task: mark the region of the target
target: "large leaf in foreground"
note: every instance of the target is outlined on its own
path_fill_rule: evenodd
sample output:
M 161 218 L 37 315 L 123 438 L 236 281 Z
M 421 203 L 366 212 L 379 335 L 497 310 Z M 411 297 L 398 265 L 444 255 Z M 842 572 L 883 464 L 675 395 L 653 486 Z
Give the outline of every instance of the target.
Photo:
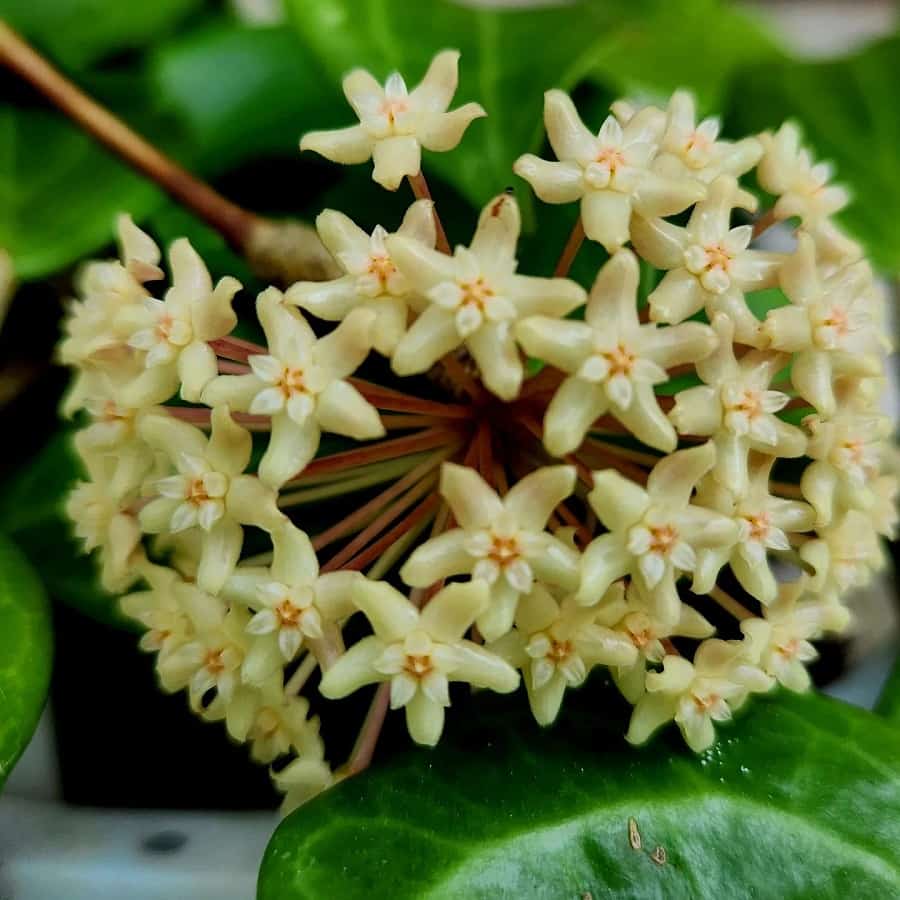
M 896 87 L 900 80 L 900 37 L 894 37 L 867 48 L 848 59 L 824 62 L 789 61 L 747 68 L 735 86 L 732 123 L 737 131 L 752 131 L 776 127 L 787 117 L 800 122 L 817 158 L 833 161 L 837 169 L 836 181 L 851 187 L 855 197 L 841 217 L 846 226 L 865 243 L 876 265 L 891 272 L 900 272 L 900 232 L 896 224 L 900 215 L 900 169 L 897 162 L 897 148 L 900 143 L 900 119 L 892 112 L 896 107 Z
M 0 788 L 30 739 L 42 711 L 49 685 L 52 656 L 52 635 L 49 608 L 42 584 L 22 553 L 8 538 L 0 536 Z
M 303 898 L 492 898 L 714 898 L 894 897 L 900 895 L 900 734 L 869 713 L 820 697 L 779 696 L 757 700 L 711 751 L 696 758 L 668 734 L 640 752 L 626 746 L 595 713 L 586 712 L 545 734 L 524 725 L 512 731 L 494 698 L 478 697 L 479 717 L 465 738 L 452 737 L 436 751 L 415 751 L 369 773 L 346 782 L 294 813 L 277 829 L 264 858 L 259 885 L 259 900 L 299 900 Z M 635 821 L 644 849 L 634 850 L 629 841 L 629 819 Z

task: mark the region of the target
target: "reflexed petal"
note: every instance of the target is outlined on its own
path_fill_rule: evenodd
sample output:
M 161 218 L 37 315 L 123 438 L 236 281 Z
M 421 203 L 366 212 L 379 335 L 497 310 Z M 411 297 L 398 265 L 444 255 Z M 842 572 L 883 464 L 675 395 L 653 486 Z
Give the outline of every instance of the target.
M 583 605 L 593 605 L 598 603 L 613 582 L 628 573 L 632 559 L 625 547 L 620 536 L 615 534 L 607 534 L 593 540 L 585 550 L 581 560 L 581 584 L 577 596 L 578 602 Z
M 201 589 L 213 594 L 218 593 L 234 570 L 240 557 L 243 541 L 243 530 L 239 524 L 227 517 L 219 521 L 209 531 L 204 532 L 201 547 L 201 554 L 197 575 L 197 584 Z
M 569 373 L 575 373 L 591 352 L 592 330 L 583 322 L 546 316 L 535 316 L 526 318 L 518 322 L 515 329 L 516 339 L 527 353 Z
M 466 532 L 460 528 L 451 530 L 426 541 L 417 548 L 402 567 L 400 575 L 405 583 L 414 587 L 425 587 L 445 577 L 470 571 L 473 560 L 466 548 Z
M 520 598 L 515 620 L 517 628 L 525 634 L 532 634 L 548 627 L 559 617 L 559 606 L 548 590 L 541 585 L 535 585 L 530 593 Z
M 302 137 L 300 144 L 301 151 L 310 150 L 319 154 L 329 160 L 343 164 L 357 164 L 367 161 L 372 155 L 374 141 L 362 126 L 357 125 L 340 129 L 309 132 Z
M 629 408 L 613 407 L 611 413 L 639 439 L 649 446 L 670 453 L 677 447 L 677 437 L 674 427 L 659 406 L 652 384 L 640 383 L 635 386 L 635 396 Z
M 516 344 L 506 324 L 490 322 L 468 337 L 466 345 L 479 367 L 484 385 L 493 393 L 500 398 L 508 401 L 514 399 L 520 388 L 523 376 L 523 368 Z
M 285 301 L 302 308 L 325 320 L 340 320 L 354 308 L 360 299 L 356 287 L 357 279 L 355 275 L 346 275 L 335 280 L 324 282 L 296 282 L 285 293 Z
M 630 225 L 632 244 L 640 255 L 656 268 L 667 270 L 680 268 L 683 264 L 684 251 L 687 245 L 688 236 L 684 228 L 680 227 L 661 218 L 646 219 L 639 215 L 634 215 Z
M 405 596 L 385 582 L 378 582 L 361 579 L 354 584 L 353 595 L 354 604 L 365 614 L 379 638 L 384 642 L 389 643 L 401 640 L 419 625 L 419 612 Z
M 689 501 L 694 487 L 699 479 L 714 467 L 716 460 L 716 449 L 710 442 L 702 445 L 673 453 L 656 464 L 648 477 L 647 492 L 654 502 L 662 502 L 677 507 L 686 505 Z
M 372 328 L 371 337 L 372 345 L 377 352 L 385 356 L 391 356 L 395 351 L 400 340 L 406 332 L 408 316 L 408 309 L 406 300 L 400 297 L 385 297 L 377 298 L 369 308 L 375 312 L 376 318 Z
M 178 375 L 181 381 L 181 396 L 184 400 L 195 403 L 200 401 L 203 390 L 216 376 L 217 372 L 216 356 L 209 344 L 199 341 L 193 341 L 184 348 L 178 355 L 177 367 Z
M 468 466 L 462 466 L 452 463 L 443 463 L 441 470 L 440 493 L 447 501 L 461 527 L 467 531 L 489 528 L 503 512 L 503 506 L 501 500 L 480 475 Z
M 582 121 L 570 97 L 563 91 L 554 89 L 545 92 L 544 113 L 544 120 L 549 140 L 558 160 L 585 160 L 594 158 L 599 148 L 598 140 Z
M 209 407 L 214 407 L 225 405 L 236 411 L 249 412 L 254 399 L 265 385 L 253 374 L 246 375 L 223 375 L 215 377 L 206 385 L 201 395 L 200 402 Z
M 370 309 L 354 309 L 330 334 L 316 342 L 313 352 L 313 357 L 316 365 L 326 372 L 329 379 L 342 379 L 352 374 L 366 358 L 371 346 L 371 331 L 375 315 Z
M 453 313 L 436 306 L 430 306 L 418 317 L 398 343 L 392 358 L 392 369 L 399 375 L 410 375 L 426 371 L 441 357 L 457 348 L 461 342 Z
M 530 706 L 536 721 L 543 726 L 549 726 L 554 722 L 560 710 L 567 683 L 561 674 L 555 673 L 544 685 L 537 689 L 529 687 L 528 694 Z
M 384 436 L 385 430 L 377 410 L 348 381 L 335 381 L 328 386 L 318 399 L 316 414 L 319 424 L 323 430 L 348 436 L 360 440 L 366 440 Z
M 347 618 L 356 611 L 353 595 L 355 585 L 362 576 L 358 573 L 353 571 L 336 571 L 321 575 L 317 580 L 315 589 L 316 599 L 316 606 L 326 621 L 331 622 L 340 622 Z
M 505 578 L 499 578 L 490 588 L 490 600 L 488 606 L 478 617 L 477 624 L 479 630 L 486 641 L 496 640 L 509 631 L 513 624 L 520 593 L 512 587 Z
M 436 745 L 442 733 L 444 722 L 444 707 L 427 697 L 423 692 L 419 691 L 406 706 L 406 720 L 409 733 L 413 740 L 420 745 L 429 746 Z
M 289 586 L 308 585 L 318 576 L 319 568 L 315 552 L 307 534 L 289 520 L 285 520 L 279 529 L 272 533 L 273 557 L 271 568 L 272 579 Z
M 685 269 L 677 269 L 667 273 L 654 291 L 649 295 L 650 315 L 651 321 L 671 324 L 681 322 L 703 308 L 707 300 L 707 295 L 701 286 L 697 278 Z
M 608 403 L 605 393 L 601 387 L 574 376 L 565 380 L 557 390 L 546 411 L 544 422 L 544 442 L 548 452 L 555 456 L 562 456 L 573 451 L 581 444 L 594 421 L 608 409 Z
M 555 204 L 572 202 L 580 198 L 585 190 L 582 167 L 573 161 L 559 162 L 546 161 L 532 154 L 525 154 L 517 159 L 513 167 L 513 172 L 530 184 L 534 192 L 542 201 Z
M 490 600 L 490 590 L 482 580 L 464 583 L 456 583 L 446 586 L 433 597 L 424 608 L 419 618 L 420 625 L 434 640 L 450 644 L 458 640 L 469 628 L 475 620 L 486 608 Z
M 535 577 L 549 586 L 569 591 L 574 590 L 577 584 L 579 560 L 578 554 L 572 547 L 553 535 L 544 532 L 521 536 L 526 557 Z
M 275 489 L 280 488 L 286 481 L 300 473 L 316 454 L 320 438 L 320 427 L 313 417 L 310 417 L 300 426 L 284 413 L 272 418 L 271 431 L 268 445 L 259 465 L 259 477 L 267 485 Z
M 479 103 L 470 102 L 450 112 L 425 114 L 421 117 L 416 136 L 421 145 L 430 151 L 445 152 L 453 149 L 461 142 L 464 133 L 473 120 L 487 116 L 486 112 Z
M 432 60 L 425 75 L 419 84 L 409 95 L 410 104 L 418 108 L 436 111 L 443 111 L 447 109 L 457 88 L 459 51 L 455 50 L 444 50 L 437 54 Z
M 604 246 L 608 253 L 613 253 L 629 241 L 629 222 L 631 215 L 631 199 L 628 195 L 609 190 L 591 191 L 583 196 L 581 202 L 581 214 L 586 236 Z
M 539 531 L 544 529 L 547 521 L 555 508 L 574 491 L 576 476 L 575 467 L 567 465 L 541 467 L 516 483 L 503 498 L 504 509 L 522 530 Z
M 612 469 L 593 472 L 593 488 L 588 496 L 589 502 L 605 527 L 616 532 L 623 531 L 640 521 L 649 506 L 649 499 L 645 490 L 639 485 Z
M 385 648 L 384 643 L 375 636 L 369 636 L 356 643 L 343 654 L 323 673 L 319 688 L 320 693 L 328 699 L 339 699 L 349 695 L 365 685 L 385 680 L 384 676 L 374 668 L 374 661 L 381 656 Z
M 515 669 L 494 653 L 468 640 L 462 640 L 454 646 L 457 663 L 452 675 L 453 680 L 464 681 L 476 687 L 489 689 L 499 693 L 510 693 L 518 687 L 519 675 Z
M 276 494 L 257 477 L 250 475 L 242 475 L 231 479 L 226 504 L 228 515 L 243 524 L 252 525 L 270 532 L 280 528 L 285 518 L 276 505 Z
M 421 164 L 421 154 L 419 141 L 413 136 L 398 136 L 377 140 L 372 147 L 372 156 L 374 164 L 372 178 L 387 190 L 396 190 L 406 176 L 412 176 L 419 173 Z
M 565 278 L 542 278 L 520 275 L 513 275 L 510 281 L 509 293 L 520 316 L 544 315 L 561 318 L 586 302 L 586 293 L 582 287 L 572 280 Z
M 669 695 L 645 693 L 637 703 L 633 711 L 626 736 L 626 740 L 633 744 L 638 745 L 645 743 L 656 730 L 674 718 L 678 701 Z

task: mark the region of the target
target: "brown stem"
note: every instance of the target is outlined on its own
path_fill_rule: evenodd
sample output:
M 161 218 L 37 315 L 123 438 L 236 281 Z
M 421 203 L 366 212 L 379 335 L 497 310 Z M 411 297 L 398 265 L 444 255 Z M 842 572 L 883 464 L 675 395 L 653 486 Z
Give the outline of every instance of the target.
M 269 352 L 264 346 L 232 336 L 221 338 L 209 342 L 210 347 L 219 357 L 239 363 L 246 363 L 249 356 L 254 355 L 265 355 Z
M 739 620 L 754 618 L 754 615 L 738 601 L 719 587 L 715 586 L 709 591 L 709 596 L 721 607 Z
M 421 171 L 413 176 L 407 176 L 409 184 L 416 199 L 426 199 L 432 202 L 432 209 L 436 232 L 436 246 L 438 250 L 446 254 L 451 254 L 450 246 L 442 223 L 436 209 L 426 180 Z
M 389 705 L 390 695 L 390 682 L 383 682 L 377 689 L 363 723 L 350 757 L 340 773 L 345 777 L 355 775 L 367 768 L 371 762 Z
M 235 248 L 243 248 L 260 218 L 227 200 L 147 142 L 118 118 L 90 98 L 50 64 L 4 22 L 0 21 L 0 62 L 29 83 L 101 143 L 160 186 L 176 200 L 190 209 L 224 236 Z
M 555 277 L 565 277 L 568 273 L 580 249 L 585 238 L 582 217 L 579 215 L 574 225 L 555 268 L 553 273 Z
M 419 398 L 356 378 L 347 379 L 367 400 L 379 409 L 387 411 L 418 413 L 444 418 L 463 419 L 471 418 L 472 412 L 471 407 L 459 404 L 447 404 Z

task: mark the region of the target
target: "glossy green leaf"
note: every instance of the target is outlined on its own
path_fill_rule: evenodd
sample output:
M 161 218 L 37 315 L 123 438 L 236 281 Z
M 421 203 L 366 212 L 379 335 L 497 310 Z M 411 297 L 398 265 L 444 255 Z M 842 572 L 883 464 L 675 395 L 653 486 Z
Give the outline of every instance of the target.
M 896 87 L 900 80 L 900 36 L 870 46 L 849 59 L 825 62 L 784 61 L 779 64 L 749 67 L 736 83 L 730 125 L 743 132 L 777 127 L 784 119 L 793 118 L 803 126 L 807 140 L 819 159 L 831 160 L 836 166 L 836 181 L 848 185 L 856 196 L 841 217 L 846 227 L 864 242 L 877 266 L 892 272 L 900 272 L 900 231 L 896 226 L 900 213 L 900 172 L 897 165 L 897 148 L 900 143 L 900 120 L 893 112 L 896 106 Z
M 71 431 L 63 430 L 54 436 L 42 450 L 26 466 L 12 473 L 0 487 L 0 531 L 12 536 L 38 572 L 51 596 L 104 623 L 131 628 L 136 627 L 119 612 L 117 598 L 104 591 L 100 585 L 94 557 L 84 554 L 64 513 L 64 504 L 69 491 L 82 474 L 81 466 L 71 446 Z
M 334 84 L 353 66 L 364 66 L 382 80 L 393 68 L 402 72 L 412 86 L 421 77 L 434 53 L 447 46 L 461 49 L 460 84 L 454 104 L 475 100 L 484 105 L 489 117 L 474 123 L 455 152 L 427 155 L 424 165 L 460 190 L 474 204 L 479 206 L 514 180 L 511 165 L 522 152 L 539 151 L 544 139 L 542 116 L 543 94 L 549 88 L 571 89 L 587 78 L 617 90 L 639 86 L 668 91 L 686 83 L 704 87 L 704 100 L 719 93 L 733 66 L 771 52 L 768 40 L 739 14 L 715 0 L 698 0 L 686 5 L 650 0 L 617 0 L 532 9 L 487 9 L 447 2 L 411 3 L 406 0 L 287 0 L 292 19 L 305 44 L 317 55 L 327 78 Z M 345 104 L 345 124 L 352 123 L 352 113 Z
M 7 538 L 0 534 L 0 789 L 29 741 L 38 721 L 48 692 L 52 661 L 52 631 L 50 613 L 45 592 L 40 580 L 22 552 Z
M 722 728 L 720 744 L 699 757 L 689 753 L 669 731 L 641 751 L 627 747 L 598 711 L 605 698 L 593 695 L 592 702 L 546 733 L 531 725 L 511 725 L 503 701 L 480 695 L 465 727 L 458 720 L 437 751 L 417 750 L 342 784 L 291 815 L 276 831 L 262 863 L 258 893 L 259 900 L 300 900 L 328 897 L 404 900 L 619 897 L 675 900 L 718 897 L 801 898 L 896 897 L 900 891 L 900 734 L 869 713 L 818 696 L 780 696 L 757 699 L 737 723 Z M 642 850 L 634 849 L 628 839 L 631 818 L 641 836 Z
M 129 210 L 138 220 L 161 202 L 162 194 L 148 182 L 126 168 L 87 136 L 53 112 L 7 106 L 0 110 L 0 243 L 12 256 L 17 276 L 21 280 L 34 279 L 65 267 L 90 252 L 111 243 L 113 221 L 118 211 Z
M 3 0 L 0 12 L 4 18 L 27 38 L 66 67 L 83 68 L 117 52 L 139 48 L 170 33 L 189 15 L 203 5 L 204 0 L 153 0 L 149 2 L 123 2 L 119 0 Z
M 900 726 L 900 655 L 898 655 L 887 678 L 874 710 L 881 716 L 887 719 L 896 726 Z
M 164 45 L 153 57 L 151 71 L 156 89 L 169 111 L 174 112 L 185 125 L 204 171 L 221 171 L 250 156 L 278 154 L 297 155 L 299 135 L 335 115 L 337 87 L 320 84 L 317 67 L 299 45 L 294 31 L 287 27 L 255 27 L 220 23 Z

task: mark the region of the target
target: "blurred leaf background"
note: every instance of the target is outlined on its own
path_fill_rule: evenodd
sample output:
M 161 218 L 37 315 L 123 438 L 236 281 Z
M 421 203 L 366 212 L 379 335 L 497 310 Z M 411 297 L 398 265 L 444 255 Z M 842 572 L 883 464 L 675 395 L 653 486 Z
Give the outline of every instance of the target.
M 0 15 L 81 87 L 150 140 L 237 203 L 258 212 L 312 219 L 324 206 L 343 208 L 365 227 L 396 225 L 410 199 L 404 189 L 390 196 L 371 182 L 368 166 L 341 169 L 296 151 L 303 130 L 349 124 L 353 116 L 340 93 L 340 76 L 354 64 L 369 67 L 380 79 L 397 68 L 415 83 L 435 51 L 452 45 L 463 51 L 458 103 L 479 99 L 490 115 L 472 127 L 457 151 L 423 161 L 452 243 L 469 239 L 478 206 L 504 187 L 514 184 L 523 207 L 525 231 L 520 259 L 523 272 L 548 273 L 576 216 L 575 209 L 537 205 L 510 171 L 519 153 L 543 151 L 542 92 L 552 86 L 572 91 L 587 121 L 598 127 L 616 95 L 658 100 L 680 86 L 695 91 L 702 114 L 722 113 L 726 134 L 736 135 L 799 119 L 819 157 L 830 159 L 858 198 L 843 222 L 867 246 L 878 266 L 892 277 L 900 270 L 900 117 L 893 113 L 900 76 L 900 37 L 880 41 L 845 59 L 821 63 L 795 60 L 750 12 L 721 0 L 590 0 L 544 9 L 480 9 L 439 0 L 285 0 L 279 22 L 254 25 L 223 1 L 183 0 L 125 3 L 120 0 L 0 0 Z M 0 336 L 0 426 L 5 439 L 0 466 L 0 529 L 15 541 L 41 576 L 51 596 L 101 622 L 121 625 L 113 599 L 100 592 L 61 515 L 61 502 L 79 470 L 56 410 L 67 376 L 52 364 L 52 350 L 78 263 L 89 255 L 111 256 L 113 216 L 126 209 L 163 244 L 185 233 L 205 257 L 214 276 L 234 274 L 244 282 L 244 303 L 263 286 L 220 236 L 86 136 L 26 85 L 0 70 L 0 246 L 12 257 L 18 288 Z M 594 275 L 600 256 L 586 248 L 572 273 L 585 284 Z

